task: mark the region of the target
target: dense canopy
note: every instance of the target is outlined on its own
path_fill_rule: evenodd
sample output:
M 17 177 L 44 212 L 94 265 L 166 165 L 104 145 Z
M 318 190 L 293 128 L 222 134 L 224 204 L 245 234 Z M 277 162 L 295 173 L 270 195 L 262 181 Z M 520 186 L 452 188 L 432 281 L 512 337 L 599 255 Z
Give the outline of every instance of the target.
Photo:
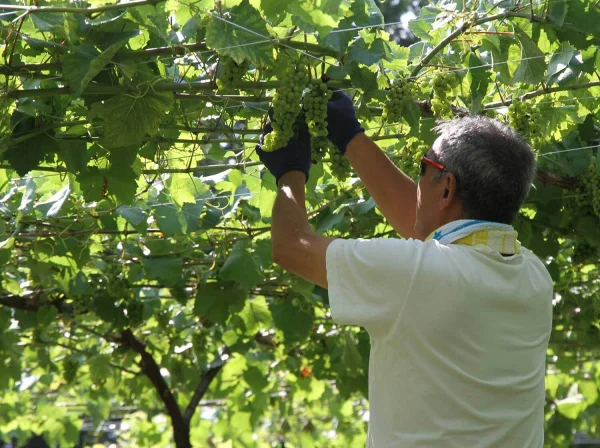
M 435 139 L 435 120 L 479 113 L 510 122 L 536 150 L 538 168 L 534 186 L 515 223 L 521 242 L 545 261 L 555 283 L 554 330 L 547 358 L 546 440 L 549 446 L 567 446 L 575 431 L 598 434 L 600 371 L 596 362 L 600 341 L 600 51 L 599 4 L 583 0 L 446 1 L 426 6 L 408 26 L 418 41 L 409 47 L 398 46 L 385 31 L 384 19 L 373 0 L 137 0 L 117 4 L 99 0 L 65 2 L 9 0 L 0 4 L 0 108 L 0 288 L 0 438 L 27 438 L 35 431 L 50 441 L 73 446 L 84 421 L 95 432 L 108 417 L 123 417 L 119 440 L 128 446 L 314 446 L 364 447 L 368 417 L 367 380 L 369 337 L 363 329 L 337 326 L 330 319 L 327 291 L 293 276 L 272 263 L 269 229 L 276 184 L 260 163 L 254 149 L 275 93 L 291 86 L 282 77 L 293 63 L 306 69 L 308 79 L 288 106 L 300 110 L 300 99 L 341 87 L 352 96 L 365 129 L 410 176 L 418 159 Z M 400 237 L 388 226 L 362 184 L 321 140 L 306 191 L 310 220 L 316 232 L 343 238 Z

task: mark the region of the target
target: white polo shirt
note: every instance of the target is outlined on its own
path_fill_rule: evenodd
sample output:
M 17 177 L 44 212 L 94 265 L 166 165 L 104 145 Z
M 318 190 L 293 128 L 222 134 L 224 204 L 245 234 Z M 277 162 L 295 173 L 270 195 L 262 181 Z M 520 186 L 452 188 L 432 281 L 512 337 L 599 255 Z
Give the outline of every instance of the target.
M 543 446 L 545 356 L 551 331 L 553 283 L 543 263 L 530 251 L 522 247 L 517 255 L 505 257 L 485 246 L 443 245 L 435 240 L 392 239 L 381 238 L 368 240 L 335 240 L 329 246 L 326 257 L 329 297 L 333 319 L 337 324 L 363 326 L 370 335 L 369 389 L 370 415 L 367 448 L 454 447 L 494 447 L 537 448 Z

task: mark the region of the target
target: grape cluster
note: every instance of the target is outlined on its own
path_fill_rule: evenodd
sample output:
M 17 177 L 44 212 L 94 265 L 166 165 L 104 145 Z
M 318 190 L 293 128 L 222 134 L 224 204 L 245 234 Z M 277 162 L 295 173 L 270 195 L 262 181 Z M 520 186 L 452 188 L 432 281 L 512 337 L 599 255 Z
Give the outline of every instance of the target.
M 346 157 L 344 157 L 334 145 L 330 143 L 328 146 L 328 150 L 332 175 L 339 180 L 342 181 L 350 177 L 351 171 L 351 166 Z
M 597 172 L 596 165 L 596 157 L 592 156 L 587 170 L 581 175 L 579 183 L 576 188 L 565 192 L 566 197 L 565 206 L 565 215 L 570 217 L 572 223 L 575 225 L 580 218 L 588 216 L 594 217 L 600 221 L 600 173 Z
M 418 140 L 418 139 L 412 138 L 407 141 L 403 151 L 400 154 L 399 169 L 414 180 L 418 180 L 420 176 L 420 163 L 421 157 L 429 150 L 428 146 Z
M 328 134 L 327 127 L 327 103 L 332 95 L 332 91 L 327 89 L 326 83 L 320 83 L 305 94 L 303 99 L 305 121 L 311 135 L 311 149 L 313 161 L 317 162 L 321 161 L 327 149 L 329 142 L 327 138 Z
M 597 160 L 595 156 L 592 156 L 587 171 L 581 176 L 581 185 L 576 191 L 576 199 L 579 203 L 586 202 L 591 208 L 594 214 L 600 219 L 600 174 L 597 168 Z
M 265 136 L 262 150 L 266 152 L 272 152 L 285 146 L 294 134 L 294 124 L 299 114 L 300 110 L 299 106 L 302 96 L 303 91 L 308 82 L 308 72 L 305 64 L 298 60 L 298 62 L 286 62 L 281 78 L 281 86 L 277 91 L 272 102 L 273 110 L 273 119 L 272 123 L 273 131 Z
M 72 383 L 76 376 L 78 370 L 80 366 L 79 362 L 69 357 L 63 358 L 63 378 L 67 384 Z
M 402 76 L 394 80 L 388 93 L 383 112 L 383 119 L 390 123 L 394 123 L 400 121 L 404 105 L 409 102 L 414 101 L 414 96 L 416 88 L 414 81 L 406 77 Z
M 436 118 L 452 118 L 452 113 L 451 102 L 453 97 L 452 92 L 458 85 L 458 79 L 455 73 L 446 73 L 438 72 L 430 79 L 429 84 L 432 88 L 431 110 Z
M 248 63 L 245 61 L 238 65 L 231 57 L 224 56 L 220 58 L 219 65 L 220 69 L 218 78 L 216 82 L 219 89 L 225 89 L 233 87 L 233 85 L 241 80 L 248 69 Z
M 542 110 L 527 103 L 515 99 L 508 108 L 508 117 L 510 126 L 516 131 L 534 148 L 539 149 L 542 142 L 542 123 L 543 117 Z

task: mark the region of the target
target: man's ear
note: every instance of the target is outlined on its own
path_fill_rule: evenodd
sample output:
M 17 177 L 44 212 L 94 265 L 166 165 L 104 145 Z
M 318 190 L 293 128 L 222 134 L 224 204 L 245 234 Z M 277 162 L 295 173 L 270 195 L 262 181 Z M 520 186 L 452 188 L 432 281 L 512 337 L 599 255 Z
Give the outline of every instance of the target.
M 441 181 L 443 189 L 442 191 L 442 195 L 440 198 L 440 206 L 443 210 L 448 207 L 452 204 L 455 197 L 457 193 L 457 184 L 456 177 L 451 173 L 447 173 Z

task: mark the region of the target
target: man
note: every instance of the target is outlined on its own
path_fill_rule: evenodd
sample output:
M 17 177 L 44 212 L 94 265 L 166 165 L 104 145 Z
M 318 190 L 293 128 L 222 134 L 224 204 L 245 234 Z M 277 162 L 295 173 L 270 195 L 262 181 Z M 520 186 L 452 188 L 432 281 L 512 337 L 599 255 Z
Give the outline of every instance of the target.
M 261 159 L 276 178 L 279 189 L 272 215 L 273 260 L 286 269 L 329 290 L 332 317 L 336 323 L 363 326 L 371 336 L 369 376 L 370 421 L 367 447 L 493 447 L 538 448 L 543 446 L 545 356 L 551 329 L 553 283 L 543 263 L 520 244 L 510 223 L 514 220 L 531 184 L 535 166 L 533 152 L 512 129 L 497 121 L 481 117 L 467 117 L 439 125 L 439 137 L 422 161 L 421 176 L 417 185 L 401 172 L 367 136 L 357 120 L 351 99 L 342 92 L 336 92 L 328 105 L 328 137 L 347 158 L 389 223 L 404 239 L 343 240 L 320 236 L 311 231 L 305 208 L 305 186 L 310 166 L 310 146 L 307 140 L 292 139 L 287 147 L 268 154 L 257 148 Z

